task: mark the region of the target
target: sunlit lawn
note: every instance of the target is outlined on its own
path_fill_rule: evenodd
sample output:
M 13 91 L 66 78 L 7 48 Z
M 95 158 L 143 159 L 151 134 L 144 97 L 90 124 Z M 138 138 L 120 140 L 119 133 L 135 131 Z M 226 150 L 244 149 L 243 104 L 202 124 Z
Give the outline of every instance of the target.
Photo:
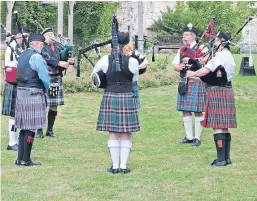
M 32 158 L 37 161 L 43 162 L 44 166 L 36 167 L 18 167 L 14 165 L 17 153 L 13 151 L 6 151 L 8 141 L 7 128 L 8 117 L 2 116 L 1 129 L 1 178 L 2 201 L 69 201 L 83 200 L 94 201 L 102 200 L 129 201 L 159 201 L 163 200 L 206 201 L 232 201 L 257 200 L 257 152 L 256 148 L 257 124 L 257 77 L 238 77 L 239 67 L 233 85 L 236 96 L 238 128 L 231 130 L 232 138 L 232 150 L 231 157 L 233 164 L 226 167 L 210 167 L 209 163 L 217 156 L 213 140 L 213 133 L 211 129 L 203 129 L 202 144 L 199 148 L 195 148 L 190 145 L 180 145 L 175 142 L 184 136 L 181 114 L 176 109 L 177 86 L 169 86 L 158 88 L 153 88 L 140 91 L 142 106 L 140 110 L 141 132 L 133 134 L 133 152 L 129 162 L 133 172 L 126 175 L 111 175 L 105 169 L 111 165 L 107 149 L 107 134 L 95 130 L 102 93 L 88 93 L 66 94 L 66 104 L 60 108 L 55 128 L 56 138 L 47 137 L 35 140 Z M 237 63 L 241 63 L 241 57 L 237 56 Z

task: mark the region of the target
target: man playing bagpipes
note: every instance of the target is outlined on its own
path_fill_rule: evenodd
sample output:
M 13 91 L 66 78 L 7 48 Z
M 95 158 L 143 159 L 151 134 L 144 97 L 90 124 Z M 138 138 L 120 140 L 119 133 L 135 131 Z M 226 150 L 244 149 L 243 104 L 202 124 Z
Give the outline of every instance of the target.
M 202 129 L 202 123 L 204 118 L 202 113 L 205 109 L 205 96 L 206 98 L 205 84 L 198 78 L 193 77 L 187 78 L 186 75 L 186 71 L 189 65 L 182 62 L 183 57 L 190 57 L 187 52 L 192 52 L 191 56 L 196 58 L 200 56 L 194 49 L 196 45 L 196 38 L 199 31 L 190 23 L 184 28 L 183 39 L 184 44 L 178 52 L 174 59 L 172 63 L 175 71 L 180 72 L 180 80 L 178 89 L 177 106 L 177 111 L 182 111 L 183 115 L 183 119 L 186 135 L 183 139 L 178 142 L 184 144 L 189 143 L 193 146 L 200 146 L 201 142 L 200 140 Z M 192 111 L 195 115 L 195 136 L 193 136 L 193 122 Z
M 74 62 L 74 58 L 63 57 L 60 48 L 56 42 L 54 40 L 54 36 L 53 29 L 51 28 L 47 28 L 43 30 L 41 34 L 45 37 L 45 41 L 44 46 L 42 50 L 42 54 L 47 63 L 47 64 L 49 68 L 49 74 L 51 78 L 51 85 L 49 91 L 48 89 L 47 98 L 47 105 L 49 106 L 48 117 L 48 123 L 47 127 L 46 136 L 53 137 L 57 136 L 53 133 L 53 128 L 55 120 L 57 113 L 57 107 L 63 105 L 64 105 L 64 95 L 62 79 L 62 71 L 68 68 L 69 64 L 73 64 Z M 37 137 L 39 138 L 43 138 L 43 133 L 42 129 L 39 129 L 37 133 Z
M 22 43 L 24 42 L 24 38 L 27 40 L 29 35 L 29 31 L 27 27 L 23 27 L 23 33 L 18 32 L 20 31 L 15 31 L 15 35 L 13 35 L 8 43 L 8 45 L 5 52 L 5 67 L 4 71 L 5 73 L 5 80 L 6 82 L 4 88 L 2 107 L 2 115 L 5 115 L 10 117 L 8 123 L 9 142 L 7 148 L 7 150 L 12 150 L 16 151 L 18 150 L 16 129 L 15 126 L 15 108 L 17 92 L 17 82 L 16 78 L 17 70 L 17 65 L 20 54 L 25 50 L 23 49 L 22 48 Z
M 216 145 L 217 155 L 217 159 L 210 164 L 213 166 L 223 166 L 231 164 L 230 155 L 230 150 L 231 136 L 228 128 L 237 128 L 235 101 L 234 95 L 231 82 L 233 80 L 235 72 L 235 67 L 236 65 L 233 57 L 230 51 L 229 43 L 232 38 L 229 34 L 224 32 L 219 32 L 214 42 L 215 47 L 217 51 L 212 59 L 202 68 L 194 72 L 189 70 L 187 73 L 187 78 L 196 77 L 201 77 L 201 79 L 207 83 L 206 92 L 207 90 L 205 116 L 203 126 L 209 128 L 213 128 L 214 132 L 214 140 Z

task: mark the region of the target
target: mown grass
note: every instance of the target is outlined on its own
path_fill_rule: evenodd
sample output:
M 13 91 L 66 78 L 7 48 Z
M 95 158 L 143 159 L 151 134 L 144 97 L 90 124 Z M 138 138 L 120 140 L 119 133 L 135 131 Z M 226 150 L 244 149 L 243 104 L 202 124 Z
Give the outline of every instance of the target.
M 216 156 L 211 129 L 203 129 L 202 144 L 199 148 L 195 148 L 190 145 L 180 145 L 175 142 L 184 136 L 181 114 L 176 109 L 177 86 L 168 86 L 157 88 L 150 88 L 140 91 L 142 107 L 139 111 L 141 124 L 141 132 L 133 134 L 133 152 L 129 162 L 133 170 L 131 174 L 123 175 L 111 175 L 105 169 L 111 165 L 107 150 L 107 133 L 95 131 L 100 102 L 102 97 L 102 93 L 86 93 L 66 94 L 66 104 L 60 108 L 55 128 L 56 138 L 50 138 L 36 139 L 32 153 L 32 158 L 37 161 L 41 161 L 45 165 L 38 167 L 16 167 L 14 163 L 17 153 L 5 150 L 8 142 L 7 129 L 7 117 L 2 116 L 1 129 L 1 185 L 2 201 L 75 201 L 79 200 L 92 201 L 110 200 L 117 201 L 173 201 L 221 201 L 257 201 L 257 153 L 256 149 L 257 119 L 257 77 L 244 77 L 238 76 L 239 66 L 233 84 L 236 97 L 238 128 L 231 130 L 232 138 L 232 151 L 231 156 L 233 164 L 229 166 L 216 168 L 208 165 Z M 236 59 L 238 64 L 242 61 L 238 55 Z

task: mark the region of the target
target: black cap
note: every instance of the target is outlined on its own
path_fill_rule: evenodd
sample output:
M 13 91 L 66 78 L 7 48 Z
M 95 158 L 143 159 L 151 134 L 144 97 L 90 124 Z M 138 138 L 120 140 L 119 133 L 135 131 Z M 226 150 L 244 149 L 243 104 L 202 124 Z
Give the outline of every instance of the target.
M 184 32 L 189 32 L 194 33 L 197 37 L 199 33 L 199 30 L 195 27 L 194 27 L 192 23 L 187 24 L 184 28 L 183 31 Z
M 29 33 L 30 30 L 26 27 L 22 27 L 22 32 L 25 33 Z
M 44 42 L 45 41 L 45 37 L 43 35 L 39 34 L 34 34 L 30 36 L 28 40 L 29 43 L 33 41 L 39 41 Z
M 47 28 L 46 28 L 40 33 L 43 35 L 48 32 L 53 32 L 53 29 L 49 27 Z
M 20 33 L 18 29 L 15 29 L 12 31 L 13 35 L 16 35 Z
M 129 33 L 127 32 L 118 32 L 117 36 L 118 38 L 118 43 L 121 45 L 125 45 L 129 43 L 130 41 Z
M 229 34 L 226 32 L 220 32 L 215 36 L 218 38 L 223 42 L 230 40 L 231 38 L 230 34 Z

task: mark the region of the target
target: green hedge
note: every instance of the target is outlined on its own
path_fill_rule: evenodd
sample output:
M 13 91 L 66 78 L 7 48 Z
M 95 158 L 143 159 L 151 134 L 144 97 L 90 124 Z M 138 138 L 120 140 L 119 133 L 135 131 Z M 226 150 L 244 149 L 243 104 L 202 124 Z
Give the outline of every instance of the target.
M 140 76 L 139 83 L 139 89 L 143 89 L 151 87 L 157 87 L 176 84 L 178 80 L 178 73 L 175 73 L 171 64 L 171 56 L 169 55 L 157 55 L 156 60 L 155 62 L 151 62 L 149 56 L 149 65 L 147 70 L 144 74 Z M 69 93 L 84 92 L 89 92 L 96 91 L 92 88 L 91 81 L 91 77 L 90 77 L 92 70 L 92 66 L 87 62 L 83 60 L 81 64 L 81 78 L 78 80 L 76 80 L 75 73 L 68 74 L 67 76 L 64 76 L 64 81 L 63 83 L 65 92 Z M 103 90 L 97 90 L 101 92 Z

